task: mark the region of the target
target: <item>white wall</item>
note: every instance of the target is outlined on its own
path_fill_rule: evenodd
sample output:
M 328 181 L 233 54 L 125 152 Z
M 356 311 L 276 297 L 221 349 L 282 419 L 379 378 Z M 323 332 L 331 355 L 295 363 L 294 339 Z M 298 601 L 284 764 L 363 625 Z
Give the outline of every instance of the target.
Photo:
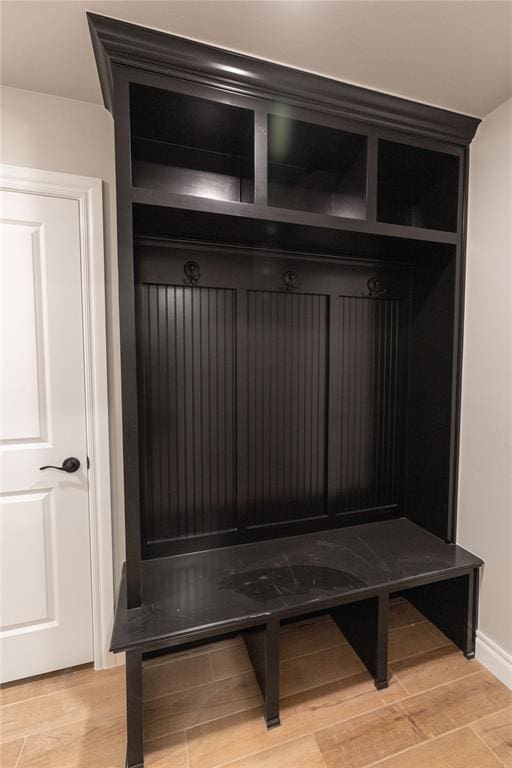
M 115 179 L 113 122 L 109 113 L 99 105 L 28 91 L 1 86 L 0 91 L 1 123 L 0 162 L 16 165 L 101 178 L 103 182 L 107 309 L 107 343 L 108 347 L 111 457 L 113 516 L 114 567 L 117 578 L 120 573 L 120 565 L 124 559 L 122 457 L 119 361 L 119 321 L 118 317 L 115 218 Z
M 479 555 L 485 560 L 480 599 L 479 638 L 476 655 L 512 686 L 512 98 L 492 112 L 483 122 L 471 147 L 465 327 L 463 373 L 458 542 Z

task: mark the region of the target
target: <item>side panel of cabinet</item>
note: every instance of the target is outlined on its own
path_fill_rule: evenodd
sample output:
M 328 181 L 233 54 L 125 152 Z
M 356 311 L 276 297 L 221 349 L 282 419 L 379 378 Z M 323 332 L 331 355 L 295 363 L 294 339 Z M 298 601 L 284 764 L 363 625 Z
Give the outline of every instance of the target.
M 123 450 L 126 561 L 127 587 L 127 603 L 129 608 L 136 607 L 141 603 L 141 556 L 139 479 L 137 362 L 134 340 L 136 335 L 132 208 L 131 203 L 131 144 L 129 82 L 121 69 L 114 68 L 114 94 L 116 174 L 117 232 L 121 371 Z

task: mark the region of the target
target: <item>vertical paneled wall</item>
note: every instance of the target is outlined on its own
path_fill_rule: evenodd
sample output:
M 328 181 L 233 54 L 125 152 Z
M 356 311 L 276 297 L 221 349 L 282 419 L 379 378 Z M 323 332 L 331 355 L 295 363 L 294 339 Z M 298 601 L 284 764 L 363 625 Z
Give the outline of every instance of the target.
M 398 405 L 398 361 L 399 301 L 391 299 L 348 297 L 340 297 L 337 314 L 339 353 L 337 361 L 337 397 L 340 409 L 337 490 L 337 513 L 383 507 L 396 504 L 397 433 L 399 420 Z
M 235 528 L 235 470 L 236 466 L 235 433 L 235 291 L 223 289 L 145 284 L 139 287 L 139 348 L 141 353 L 142 419 L 142 480 L 144 532 L 148 541 L 179 539 L 205 535 Z
M 199 256 L 192 281 L 184 272 L 183 258 L 168 249 L 155 256 L 154 250 L 138 275 L 137 306 L 143 549 L 149 555 L 233 542 L 240 536 L 279 535 L 281 530 L 301 532 L 305 525 L 337 525 L 343 516 L 397 509 L 401 411 L 404 403 L 400 348 L 406 345 L 400 334 L 402 307 L 406 293 L 403 276 L 377 296 L 368 291 L 369 268 L 327 265 L 324 272 L 314 263 L 300 265 L 300 282 L 282 283 L 288 264 L 279 258 L 245 263 L 219 253 Z
M 247 300 L 248 382 L 247 403 L 248 475 L 248 526 L 254 526 L 291 521 L 306 517 L 314 517 L 325 513 L 326 376 L 328 328 L 328 296 L 249 290 Z

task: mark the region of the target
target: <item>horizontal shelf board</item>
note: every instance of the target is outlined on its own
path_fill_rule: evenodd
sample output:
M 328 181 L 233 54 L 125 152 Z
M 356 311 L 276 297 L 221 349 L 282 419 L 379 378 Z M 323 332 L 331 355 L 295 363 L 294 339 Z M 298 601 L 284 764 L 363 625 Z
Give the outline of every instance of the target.
M 126 610 L 124 599 L 125 582 L 121 588 L 121 599 L 117 608 L 112 643 L 112 650 L 148 649 L 151 644 L 166 640 L 171 644 L 264 622 L 270 615 L 282 618 L 366 598 L 374 594 L 395 592 L 401 589 L 461 575 L 481 565 L 481 560 L 460 547 L 448 544 L 405 518 L 270 540 L 263 543 L 245 544 L 142 562 L 144 588 L 141 607 Z
M 408 239 L 423 240 L 427 241 L 451 244 L 456 244 L 460 238 L 457 232 L 452 232 L 439 230 L 387 223 L 377 221 L 375 227 L 375 232 L 379 234 Z
M 373 223 L 363 219 L 353 219 L 253 204 L 203 198 L 164 192 L 146 188 L 132 187 L 132 202 L 136 204 L 212 213 L 274 222 L 281 222 L 337 230 L 341 230 L 388 236 L 410 240 L 429 241 L 435 243 L 457 244 L 460 236 L 454 232 L 447 232 L 379 222 Z

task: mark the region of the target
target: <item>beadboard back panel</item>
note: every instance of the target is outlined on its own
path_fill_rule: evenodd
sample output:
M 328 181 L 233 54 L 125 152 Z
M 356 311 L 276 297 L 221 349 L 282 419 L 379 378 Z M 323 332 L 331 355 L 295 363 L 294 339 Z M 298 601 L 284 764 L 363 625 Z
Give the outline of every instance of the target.
M 236 528 L 235 383 L 235 291 L 212 288 L 143 284 L 139 289 L 139 348 L 142 359 L 142 466 L 141 479 L 144 513 L 144 529 L 147 542 L 191 538 Z
M 405 388 L 409 275 L 406 268 L 378 268 L 355 262 L 251 252 L 207 248 L 197 251 L 151 244 L 140 246 L 137 252 L 137 346 L 141 471 L 142 550 L 148 557 L 321 528 L 399 514 L 398 479 L 403 450 L 401 430 Z
M 399 321 L 400 301 L 396 299 L 374 298 L 357 298 L 345 296 L 338 299 L 337 323 L 338 327 L 337 396 L 340 411 L 338 427 L 339 441 L 337 484 L 337 514 L 358 510 L 397 505 L 397 464 L 399 412 Z
M 324 295 L 262 291 L 249 291 L 247 297 L 247 340 L 248 370 L 247 383 L 248 499 L 247 526 L 269 525 L 325 515 L 325 482 L 328 337 L 328 297 Z

